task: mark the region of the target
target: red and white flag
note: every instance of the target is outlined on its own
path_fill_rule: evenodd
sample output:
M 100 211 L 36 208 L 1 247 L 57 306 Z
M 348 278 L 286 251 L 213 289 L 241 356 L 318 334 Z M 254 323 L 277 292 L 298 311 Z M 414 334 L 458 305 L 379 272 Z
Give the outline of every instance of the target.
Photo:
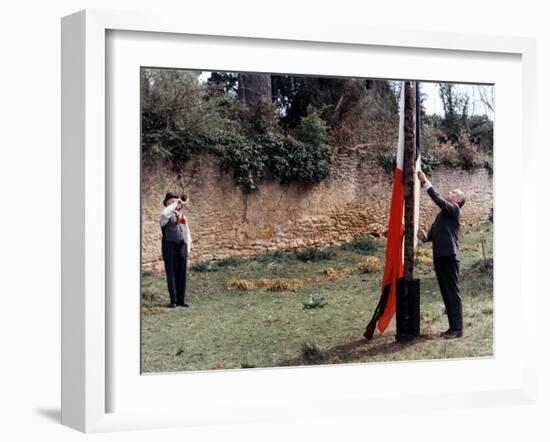
M 364 335 L 368 339 L 372 339 L 376 325 L 381 334 L 386 330 L 396 310 L 396 280 L 402 278 L 404 273 L 404 249 L 403 245 L 404 233 L 404 209 L 405 205 L 404 194 L 404 175 L 403 171 L 404 157 L 404 123 L 405 119 L 404 110 L 405 105 L 404 82 L 401 88 L 399 103 L 399 127 L 397 147 L 396 165 L 395 169 L 387 235 L 385 264 L 381 287 L 381 298 L 372 319 L 368 325 Z M 417 232 L 419 216 L 419 181 L 415 178 L 415 232 Z M 417 151 L 416 170 L 420 169 L 420 155 Z M 415 247 L 416 245 L 416 234 L 415 236 Z

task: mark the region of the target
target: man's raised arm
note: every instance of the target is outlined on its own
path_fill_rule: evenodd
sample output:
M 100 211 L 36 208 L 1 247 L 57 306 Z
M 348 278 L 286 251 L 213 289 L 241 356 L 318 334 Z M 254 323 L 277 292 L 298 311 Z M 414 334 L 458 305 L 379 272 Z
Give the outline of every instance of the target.
M 448 201 L 441 197 L 439 193 L 435 191 L 433 187 L 430 182 L 422 171 L 418 171 L 418 177 L 422 186 L 427 192 L 436 205 L 442 210 L 454 216 L 458 216 L 460 212 L 460 208 L 457 203 L 453 203 Z
M 160 220 L 160 224 L 162 227 L 167 224 L 171 217 L 174 213 L 176 210 L 178 203 L 179 202 L 175 202 L 167 206 L 161 211 Z

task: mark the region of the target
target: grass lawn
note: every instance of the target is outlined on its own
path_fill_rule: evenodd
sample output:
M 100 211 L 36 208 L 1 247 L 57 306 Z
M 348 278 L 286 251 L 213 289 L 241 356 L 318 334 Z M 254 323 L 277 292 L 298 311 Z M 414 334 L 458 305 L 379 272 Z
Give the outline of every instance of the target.
M 192 307 L 171 309 L 165 307 L 169 300 L 164 275 L 142 274 L 142 371 L 150 372 L 286 366 L 293 365 L 393 361 L 493 356 L 493 282 L 492 261 L 493 239 L 492 224 L 487 223 L 478 227 L 462 229 L 461 291 L 464 301 L 464 337 L 447 341 L 438 337 L 439 332 L 449 327 L 431 263 L 431 244 L 419 246 L 415 276 L 421 279 L 421 336 L 411 344 L 395 343 L 395 319 L 383 336 L 376 331 L 374 338 L 367 342 L 362 335 L 380 298 L 380 282 L 384 257 L 384 240 L 359 239 L 346 245 L 301 254 L 291 253 L 273 253 L 246 259 L 229 259 L 219 262 L 201 263 L 188 272 L 187 301 Z M 243 279 L 255 282 L 261 278 L 300 279 L 304 287 L 280 291 L 269 291 L 257 285 L 245 290 L 225 288 L 225 284 L 232 279 Z M 369 272 L 357 268 L 367 256 L 378 256 L 381 266 Z M 482 241 L 484 242 L 488 268 L 483 260 Z M 320 307 L 311 302 L 323 298 Z

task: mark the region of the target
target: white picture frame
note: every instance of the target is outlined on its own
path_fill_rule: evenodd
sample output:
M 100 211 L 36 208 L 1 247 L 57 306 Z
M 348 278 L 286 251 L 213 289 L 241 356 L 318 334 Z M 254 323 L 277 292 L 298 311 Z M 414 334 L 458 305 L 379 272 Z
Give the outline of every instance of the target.
M 423 371 L 435 369 L 428 363 L 359 364 L 336 367 L 315 367 L 284 369 L 261 369 L 238 373 L 231 371 L 195 373 L 188 377 L 187 388 L 194 384 L 202 387 L 187 390 L 189 401 L 195 403 L 193 410 L 170 412 L 167 390 L 150 403 L 150 407 L 113 409 L 108 397 L 115 388 L 110 375 L 115 358 L 108 338 L 115 319 L 108 296 L 111 231 L 112 202 L 108 145 L 111 135 L 106 132 L 106 121 L 111 118 L 107 105 L 110 91 L 106 75 L 109 33 L 141 32 L 150 36 L 200 36 L 260 43 L 267 42 L 272 46 L 337 46 L 337 51 L 368 47 L 383 52 L 397 48 L 405 54 L 410 51 L 437 57 L 465 54 L 481 61 L 484 55 L 511 57 L 520 70 L 520 94 L 512 98 L 521 104 L 519 127 L 511 136 L 522 145 L 510 164 L 520 164 L 524 177 L 533 173 L 536 160 L 534 140 L 535 62 L 535 40 L 525 38 L 347 27 L 333 24 L 309 24 L 298 27 L 252 23 L 214 22 L 205 17 L 178 18 L 169 16 L 97 10 L 85 10 L 63 18 L 62 27 L 62 423 L 83 432 L 95 432 L 132 429 L 225 423 L 346 415 L 367 415 L 376 411 L 391 411 L 533 403 L 535 396 L 535 338 L 536 323 L 523 324 L 523 347 L 517 352 L 517 363 L 512 363 L 506 349 L 488 361 L 457 361 L 441 366 L 441 370 L 472 372 L 478 370 L 490 378 L 497 366 L 510 374 L 485 388 L 480 384 L 467 387 L 467 376 L 460 391 L 446 391 L 436 384 L 424 392 L 401 390 L 398 383 L 387 392 L 368 392 L 363 388 L 353 388 L 352 380 L 365 373 L 372 377 L 398 376 L 405 371 L 422 376 Z M 520 237 L 525 237 L 535 224 L 535 192 L 524 185 L 508 186 L 504 180 L 495 182 L 495 218 L 502 214 L 502 235 L 518 220 Z M 503 302 L 496 307 L 496 327 L 501 326 L 501 338 L 507 338 L 506 290 L 520 289 L 519 315 L 525 314 L 525 307 L 536 303 L 535 280 L 523 277 L 508 287 L 499 286 L 497 268 L 495 290 L 501 290 Z M 274 398 L 282 382 L 309 395 L 307 400 L 285 403 L 280 397 L 268 404 L 254 400 L 253 391 L 271 386 Z M 535 243 L 520 240 L 514 249 L 499 251 L 498 240 L 495 245 L 497 267 L 499 255 L 517 253 L 525 276 L 530 253 L 534 256 Z M 317 377 L 346 379 L 328 391 L 325 397 L 315 394 L 314 386 L 307 383 L 312 374 Z M 500 195 L 506 193 L 522 200 L 522 210 L 509 210 Z M 504 170 L 511 152 L 504 150 L 495 166 L 495 175 Z M 211 400 L 209 385 L 216 385 L 222 392 L 217 404 Z M 157 376 L 165 389 L 169 378 L 175 381 L 188 375 Z M 496 132 L 506 127 L 506 118 L 496 120 Z M 501 277 L 506 274 L 507 262 L 503 259 Z M 201 407 L 199 394 L 210 401 Z M 222 390 L 230 382 L 239 388 Z

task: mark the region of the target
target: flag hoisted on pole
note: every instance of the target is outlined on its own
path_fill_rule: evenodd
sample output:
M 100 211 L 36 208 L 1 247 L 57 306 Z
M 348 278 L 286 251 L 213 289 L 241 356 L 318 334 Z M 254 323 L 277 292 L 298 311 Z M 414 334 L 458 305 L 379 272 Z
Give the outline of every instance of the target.
M 420 226 L 420 194 L 421 187 L 420 182 L 417 178 L 417 172 L 421 170 L 421 107 L 420 86 L 420 82 L 415 82 L 415 139 L 416 148 L 415 151 L 414 196 L 414 233 L 415 231 L 414 240 L 414 247 L 415 251 L 418 241 L 416 234 Z
M 376 326 L 381 333 L 386 330 L 396 310 L 398 281 L 404 277 L 405 269 L 404 244 L 405 228 L 404 218 L 405 214 L 405 142 L 406 134 L 405 121 L 406 87 L 412 88 L 403 81 L 399 102 L 399 125 L 396 160 L 387 234 L 385 264 L 381 287 L 381 297 L 373 316 L 366 329 L 364 336 L 368 339 L 372 339 Z M 412 163 L 415 170 L 419 170 L 420 166 L 419 135 L 419 106 L 418 83 L 416 83 L 415 92 L 416 98 L 416 107 L 410 110 L 411 101 L 409 96 L 407 100 L 408 110 L 408 118 L 414 118 L 416 125 L 413 129 L 416 136 L 414 140 L 416 148 L 413 154 Z M 414 208 L 414 232 L 418 230 L 419 212 L 419 194 L 420 189 L 418 180 L 413 176 Z M 413 247 L 416 247 L 416 234 L 414 234 Z M 411 274 L 409 279 L 413 279 Z

